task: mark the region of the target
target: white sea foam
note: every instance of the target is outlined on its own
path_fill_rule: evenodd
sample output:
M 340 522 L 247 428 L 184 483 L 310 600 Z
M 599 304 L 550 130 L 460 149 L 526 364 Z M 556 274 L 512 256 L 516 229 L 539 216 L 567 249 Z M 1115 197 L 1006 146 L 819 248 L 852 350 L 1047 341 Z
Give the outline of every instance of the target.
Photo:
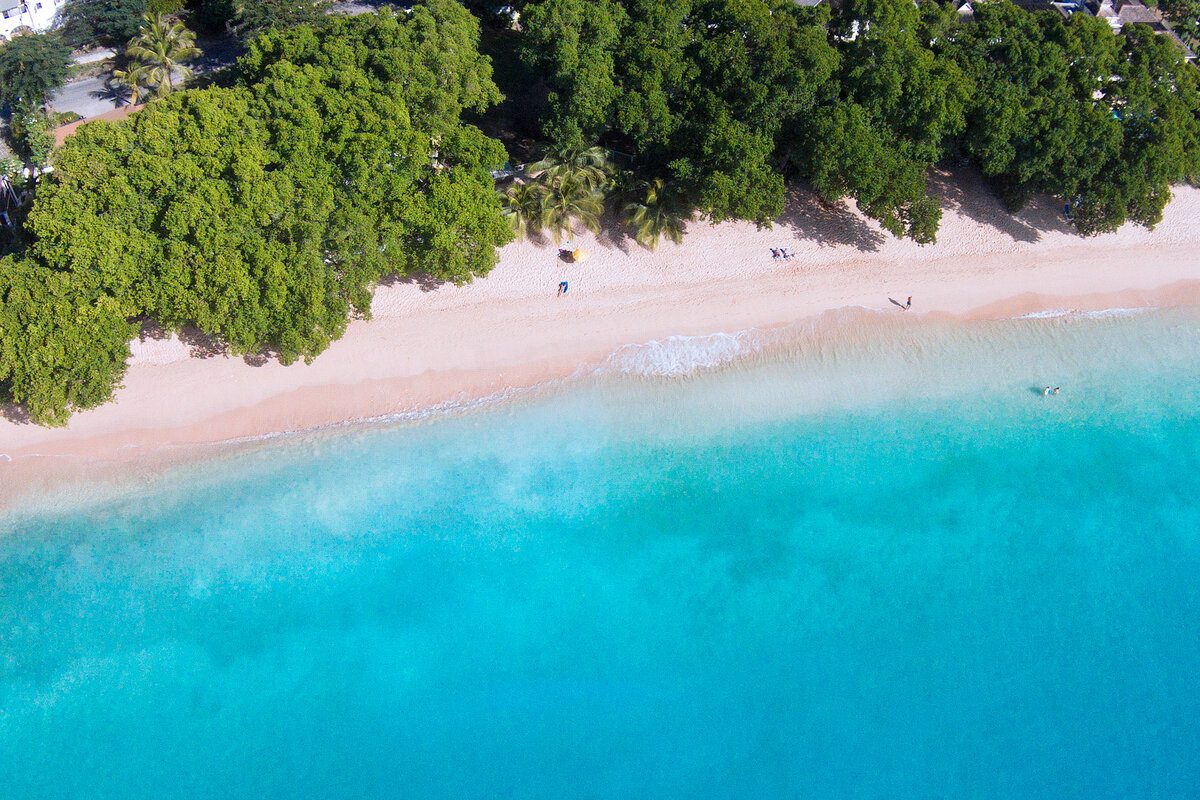
M 763 344 L 761 333 L 752 329 L 735 333 L 720 333 L 696 336 L 674 336 L 639 344 L 626 345 L 614 351 L 595 372 L 602 374 L 615 372 L 626 375 L 653 377 L 684 376 L 717 368 L 761 351 Z
M 1084 311 L 1073 309 L 1055 309 L 1033 312 L 1016 317 L 1016 319 L 1044 319 L 1068 317 L 1086 318 L 1091 319 L 1112 318 L 1136 316 L 1154 310 L 1154 307 L 1116 307 L 1112 308 Z

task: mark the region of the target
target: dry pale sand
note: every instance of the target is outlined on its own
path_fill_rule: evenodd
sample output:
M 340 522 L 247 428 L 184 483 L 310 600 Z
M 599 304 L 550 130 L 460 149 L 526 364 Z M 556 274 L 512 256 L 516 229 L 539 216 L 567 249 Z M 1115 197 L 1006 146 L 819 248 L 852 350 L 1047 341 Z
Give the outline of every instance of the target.
M 859 306 L 902 314 L 887 299 L 913 297 L 913 313 L 1002 316 L 1054 308 L 1103 308 L 1200 302 L 1200 190 L 1181 187 L 1155 231 L 1129 226 L 1113 234 L 1083 240 L 1068 230 L 1054 208 L 1042 205 L 1015 217 L 1004 212 L 977 179 L 939 179 L 935 184 L 947 207 L 937 245 L 923 247 L 892 238 L 849 208 L 828 209 L 807 196 L 796 197 L 791 212 L 774 228 L 760 231 L 750 224 L 692 225 L 683 246 L 666 243 L 654 253 L 610 236 L 579 236 L 574 242 L 591 252 L 584 264 L 565 264 L 553 244 L 514 243 L 503 250 L 499 266 L 486 278 L 461 289 L 450 286 L 427 290 L 410 283 L 379 288 L 370 321 L 353 321 L 346 335 L 311 365 L 250 364 L 224 355 L 201 357 L 177 338 L 134 342 L 130 369 L 114 403 L 75 416 L 64 430 L 0 420 L 0 488 L 18 486 L 21 473 L 60 472 L 64 463 L 150 457 L 167 445 L 209 443 L 374 416 L 488 394 L 565 375 L 625 344 L 680 334 L 700 334 L 790 323 L 836 307 Z M 768 247 L 788 246 L 798 257 L 788 262 L 772 261 Z M 555 289 L 562 278 L 570 280 L 570 294 L 557 298 Z

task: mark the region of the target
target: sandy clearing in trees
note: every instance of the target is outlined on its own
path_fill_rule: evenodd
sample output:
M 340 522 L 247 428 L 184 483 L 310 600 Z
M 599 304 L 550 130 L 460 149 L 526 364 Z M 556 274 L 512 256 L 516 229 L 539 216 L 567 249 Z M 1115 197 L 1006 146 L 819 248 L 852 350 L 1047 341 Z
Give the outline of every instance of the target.
M 509 244 L 493 274 L 466 287 L 423 288 L 409 283 L 381 287 L 376 294 L 372 322 L 354 321 L 345 336 L 312 364 L 253 366 L 229 356 L 193 357 L 193 348 L 175 338 L 134 342 L 130 369 L 114 403 L 75 416 L 66 429 L 47 429 L 0 419 L 0 504 L 32 475 L 52 478 L 75 465 L 113 460 L 149 460 L 165 446 L 209 443 L 353 420 L 491 394 L 571 374 L 582 364 L 598 361 L 621 345 L 679 334 L 691 335 L 787 324 L 836 308 L 855 306 L 900 313 L 887 299 L 914 296 L 913 312 L 1000 317 L 1053 308 L 1088 309 L 1200 302 L 1200 190 L 1181 187 L 1154 232 L 1133 226 L 1086 240 L 1068 231 L 1056 209 L 1041 204 L 1015 217 L 1006 213 L 975 178 L 934 181 L 946 209 L 938 242 L 926 248 L 891 237 L 851 210 L 822 208 L 810 195 L 797 196 L 784 220 L 768 231 L 744 223 L 693 224 L 683 245 L 664 244 L 654 253 L 608 235 L 576 237 L 574 244 L 591 252 L 583 264 L 563 263 L 554 244 Z M 791 261 L 773 261 L 768 248 L 784 246 L 797 255 Z M 557 284 L 569 280 L 568 295 L 556 297 Z

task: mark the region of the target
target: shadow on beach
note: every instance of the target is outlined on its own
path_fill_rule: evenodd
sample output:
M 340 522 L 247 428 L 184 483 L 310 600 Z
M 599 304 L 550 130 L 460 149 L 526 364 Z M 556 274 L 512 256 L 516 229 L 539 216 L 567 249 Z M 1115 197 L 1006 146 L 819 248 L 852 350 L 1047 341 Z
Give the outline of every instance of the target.
M 189 349 L 189 355 L 194 358 L 205 359 L 221 356 L 228 355 L 228 350 L 224 343 L 213 337 L 195 328 L 187 327 L 179 330 L 178 337 Z
M 448 285 L 452 285 L 452 283 L 441 278 L 436 277 L 426 272 L 418 272 L 409 274 L 391 273 L 379 280 L 379 287 L 388 287 L 404 285 L 413 285 L 423 292 L 431 292 Z
M 145 317 L 141 317 L 134 320 L 139 324 L 138 340 L 142 342 L 151 341 L 160 341 L 170 338 L 170 333 L 163 328 L 156 320 Z
M 0 417 L 9 422 L 20 425 L 32 424 L 32 421 L 27 410 L 21 405 L 13 403 L 0 403 Z
M 178 339 L 187 347 L 189 358 L 206 359 L 231 355 L 227 345 L 219 339 L 191 326 L 185 326 L 177 332 Z M 159 341 L 169 339 L 173 333 L 164 328 L 155 320 L 148 318 L 139 319 L 140 328 L 138 337 L 139 341 Z M 261 366 L 275 358 L 275 354 L 268 350 L 263 350 L 258 352 L 244 355 L 242 359 L 248 366 Z
M 820 246 L 851 246 L 862 251 L 877 252 L 886 240 L 886 235 L 875 229 L 862 218 L 849 209 L 844 202 L 832 204 L 826 202 L 810 189 L 793 187 L 789 191 L 784 211 L 778 220 L 778 224 L 790 229 L 799 239 L 816 242 Z
M 632 247 L 637 246 L 631 234 L 630 226 L 622 218 L 618 210 L 610 209 L 605 212 L 600 221 L 600 231 L 597 237 L 598 244 L 607 247 L 613 247 L 628 255 Z
M 1014 214 L 1007 209 L 978 171 L 971 168 L 960 168 L 953 172 L 931 171 L 929 178 L 929 189 L 931 194 L 940 199 L 943 210 L 958 213 L 974 222 L 993 229 L 1019 242 L 1037 243 L 1045 232 L 1071 233 L 1073 229 L 1063 217 L 1058 203 L 1049 197 L 1037 196 L 1030 199 L 1022 210 Z

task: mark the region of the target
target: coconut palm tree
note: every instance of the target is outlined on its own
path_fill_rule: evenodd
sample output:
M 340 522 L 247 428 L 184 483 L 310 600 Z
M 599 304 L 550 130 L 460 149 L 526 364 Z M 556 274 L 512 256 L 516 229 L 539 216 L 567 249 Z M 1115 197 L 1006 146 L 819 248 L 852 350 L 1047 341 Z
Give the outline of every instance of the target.
M 561 242 L 562 236 L 573 232 L 578 223 L 595 232 L 599 232 L 599 222 L 604 210 L 604 195 L 602 191 L 591 186 L 584 175 L 568 174 L 558 179 L 545 181 L 546 195 L 542 205 L 540 227 L 548 231 L 556 243 Z
M 195 44 L 195 34 L 179 21 L 161 14 L 146 14 L 140 32 L 128 45 L 126 54 L 132 64 L 140 65 L 145 71 L 146 82 L 154 86 L 158 96 L 164 96 L 174 89 L 176 79 L 186 81 L 192 77 L 193 71 L 183 63 L 198 57 L 203 53 Z
M 125 70 L 113 70 L 110 83 L 115 86 L 128 88 L 131 94 L 129 104 L 136 105 L 140 102 L 144 91 L 148 90 L 150 82 L 147 67 L 143 64 L 135 62 L 130 62 Z
M 626 221 L 634 228 L 635 238 L 638 243 L 652 250 L 656 249 L 661 238 L 665 236 L 676 244 L 681 243 L 686 222 L 692 218 L 692 210 L 683 197 L 670 189 L 662 179 L 655 179 L 644 185 L 644 197 L 629 203 L 625 206 Z
M 519 182 L 514 184 L 501 194 L 501 203 L 504 216 L 508 218 L 518 238 L 525 238 L 531 233 L 539 230 L 542 222 L 543 208 L 547 195 L 546 187 L 540 183 L 529 183 Z
M 585 185 L 589 191 L 606 189 L 611 179 L 613 168 L 608 151 L 598 146 L 587 147 L 580 145 L 562 147 L 551 147 L 541 160 L 530 165 L 528 169 L 530 174 L 544 179 L 550 182 L 570 178 Z

